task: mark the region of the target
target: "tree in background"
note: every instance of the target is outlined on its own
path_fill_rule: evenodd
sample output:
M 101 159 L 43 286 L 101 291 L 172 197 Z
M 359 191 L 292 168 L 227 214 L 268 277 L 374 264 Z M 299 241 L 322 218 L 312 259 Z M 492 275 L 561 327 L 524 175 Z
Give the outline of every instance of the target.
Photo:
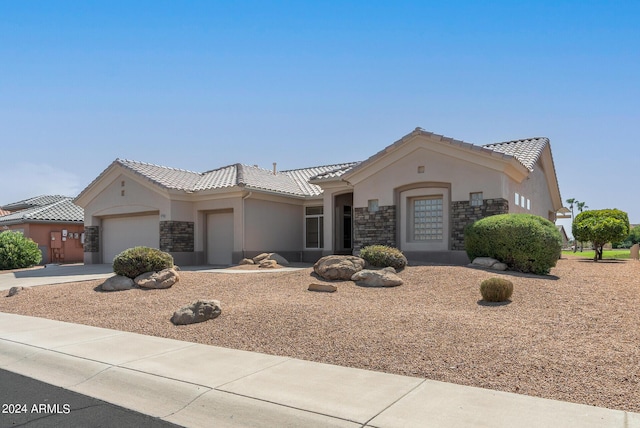
M 586 206 L 586 202 L 582 202 L 577 200 L 575 200 L 575 203 L 577 207 L 579 212 L 582 213 L 585 208 L 589 208 L 590 207 Z M 584 251 L 583 250 L 583 241 L 580 241 L 580 252 Z
M 627 213 L 617 209 L 604 209 L 598 210 L 584 211 L 577 215 L 572 225 L 572 232 L 576 240 L 583 241 L 591 241 L 595 249 L 594 261 L 602 260 L 603 246 L 609 242 L 616 242 L 625 239 L 629 234 L 630 227 Z
M 566 199 L 566 203 L 568 203 L 571 211 L 571 215 L 572 223 L 573 225 L 574 215 L 574 204 L 576 203 L 576 199 L 574 198 L 568 198 L 570 199 Z M 573 250 L 574 254 L 577 250 L 577 239 L 576 241 L 575 236 L 574 234 L 574 239 Z

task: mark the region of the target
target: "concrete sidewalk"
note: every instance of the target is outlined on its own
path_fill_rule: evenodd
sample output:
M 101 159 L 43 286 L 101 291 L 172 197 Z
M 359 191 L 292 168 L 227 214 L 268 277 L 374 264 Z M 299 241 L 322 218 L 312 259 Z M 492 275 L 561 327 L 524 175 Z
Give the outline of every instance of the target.
M 640 414 L 575 404 L 396 375 L 342 367 L 250 352 L 229 349 L 12 314 L 0 313 L 0 367 L 8 370 L 187 427 L 223 426 L 236 427 L 331 427 L 523 427 L 640 428 Z

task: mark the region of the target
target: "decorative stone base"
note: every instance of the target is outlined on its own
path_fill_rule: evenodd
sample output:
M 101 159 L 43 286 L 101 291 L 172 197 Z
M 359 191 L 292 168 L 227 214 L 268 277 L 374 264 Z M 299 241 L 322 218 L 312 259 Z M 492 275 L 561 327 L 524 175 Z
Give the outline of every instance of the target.
M 194 252 L 194 222 L 174 221 L 160 221 L 160 250 L 167 252 Z
M 371 212 L 366 208 L 354 208 L 353 228 L 354 242 L 354 254 L 356 254 L 364 247 L 371 245 L 385 245 L 393 247 L 397 247 L 396 238 L 396 206 L 380 206 L 377 211 Z
M 509 202 L 505 199 L 500 198 L 496 199 L 485 199 L 482 206 L 471 206 L 469 201 L 455 201 L 451 203 L 451 250 L 464 250 L 464 230 L 466 226 L 482 218 L 494 215 L 508 213 L 509 207 Z
M 99 230 L 99 226 L 85 226 L 85 232 L 84 253 L 98 253 L 100 248 Z

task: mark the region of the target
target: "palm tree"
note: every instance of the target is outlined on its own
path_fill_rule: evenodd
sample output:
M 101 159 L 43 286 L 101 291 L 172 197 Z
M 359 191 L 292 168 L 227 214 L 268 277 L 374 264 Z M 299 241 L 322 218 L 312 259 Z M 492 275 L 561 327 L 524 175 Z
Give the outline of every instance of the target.
M 586 202 L 581 202 L 576 200 L 575 202 L 578 209 L 581 214 L 583 211 L 583 209 L 590 208 L 584 204 L 586 204 Z M 584 243 L 580 242 L 580 250 L 582 253 L 583 249 L 583 244 Z
M 578 201 L 574 198 L 571 198 L 566 200 L 566 202 L 570 205 L 571 215 L 572 222 L 573 222 L 574 214 L 574 204 Z M 574 254 L 577 250 L 577 246 L 574 237 Z

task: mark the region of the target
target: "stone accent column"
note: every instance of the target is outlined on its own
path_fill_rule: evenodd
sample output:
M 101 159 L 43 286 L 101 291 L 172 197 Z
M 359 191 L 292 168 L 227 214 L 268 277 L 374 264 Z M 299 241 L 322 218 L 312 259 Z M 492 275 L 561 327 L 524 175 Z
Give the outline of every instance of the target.
M 194 252 L 194 222 L 174 221 L 160 221 L 160 250 L 167 252 Z
M 364 247 L 375 244 L 396 247 L 396 206 L 380 206 L 376 212 L 369 212 L 368 208 L 354 208 L 353 228 L 354 238 L 354 252 L 356 253 Z
M 84 233 L 85 233 L 84 250 L 85 253 L 98 253 L 100 248 L 99 226 L 86 226 Z
M 509 207 L 508 200 L 501 198 L 484 200 L 482 206 L 471 206 L 469 201 L 455 201 L 451 203 L 451 216 L 452 220 L 451 231 L 451 250 L 464 250 L 464 230 L 466 226 L 482 218 L 494 215 L 508 213 Z

